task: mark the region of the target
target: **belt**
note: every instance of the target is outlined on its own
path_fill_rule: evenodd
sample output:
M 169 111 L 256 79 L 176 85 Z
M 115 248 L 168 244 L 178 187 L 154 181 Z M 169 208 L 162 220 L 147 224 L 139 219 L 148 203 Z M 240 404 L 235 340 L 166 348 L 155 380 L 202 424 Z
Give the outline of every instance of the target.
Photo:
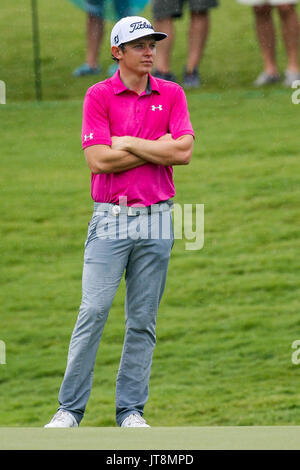
M 108 212 L 115 216 L 119 216 L 121 214 L 125 214 L 129 216 L 145 215 L 149 215 L 155 213 L 168 211 L 172 210 L 173 206 L 173 201 L 169 200 L 168 201 L 160 202 L 146 207 L 128 206 L 119 205 L 111 203 L 102 203 L 94 202 L 94 214 L 103 214 L 104 212 Z

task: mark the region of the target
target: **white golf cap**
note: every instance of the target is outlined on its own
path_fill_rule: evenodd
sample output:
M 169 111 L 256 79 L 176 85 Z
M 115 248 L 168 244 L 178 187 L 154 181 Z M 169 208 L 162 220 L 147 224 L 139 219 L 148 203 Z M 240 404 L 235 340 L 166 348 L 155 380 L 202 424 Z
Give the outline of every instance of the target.
M 137 16 L 131 16 L 129 17 L 125 17 L 118 21 L 114 26 L 111 32 L 111 46 L 118 46 L 125 43 L 132 41 L 139 38 L 151 35 L 157 41 L 167 38 L 167 34 L 162 32 L 155 32 L 150 22 L 145 18 Z

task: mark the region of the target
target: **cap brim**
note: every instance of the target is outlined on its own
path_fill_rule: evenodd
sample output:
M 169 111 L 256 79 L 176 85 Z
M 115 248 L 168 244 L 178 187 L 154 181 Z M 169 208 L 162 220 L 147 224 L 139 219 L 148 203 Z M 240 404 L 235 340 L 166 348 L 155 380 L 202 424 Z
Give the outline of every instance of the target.
M 165 33 L 161 32 L 156 32 L 145 34 L 144 35 L 141 31 L 141 34 L 130 41 L 127 42 L 129 43 L 141 38 L 150 36 L 154 38 L 155 41 L 160 41 L 168 37 L 169 36 Z
M 151 34 L 153 35 L 151 36 L 154 36 L 155 40 L 158 41 L 162 40 L 168 37 L 169 36 L 165 33 L 161 32 L 156 32 Z

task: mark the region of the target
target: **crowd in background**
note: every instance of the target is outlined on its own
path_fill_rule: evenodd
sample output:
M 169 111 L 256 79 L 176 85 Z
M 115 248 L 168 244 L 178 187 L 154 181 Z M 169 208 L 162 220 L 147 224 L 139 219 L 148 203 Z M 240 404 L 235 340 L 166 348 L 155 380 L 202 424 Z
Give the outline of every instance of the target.
M 299 37 L 300 31 L 299 20 L 296 8 L 297 0 L 237 0 L 239 3 L 250 6 L 253 12 L 256 32 L 263 62 L 263 71 L 254 81 L 254 86 L 263 86 L 282 81 L 285 86 L 290 87 L 295 80 L 300 80 L 299 55 Z M 156 63 L 153 75 L 167 80 L 179 82 L 179 77 L 174 74 L 170 67 L 175 34 L 174 20 L 182 17 L 184 7 L 186 3 L 190 11 L 190 17 L 187 42 L 187 57 L 180 83 L 185 89 L 197 88 L 201 85 L 200 66 L 209 35 L 210 27 L 210 10 L 220 6 L 218 0 L 152 0 L 151 5 L 155 30 L 167 33 L 169 38 L 157 47 Z M 87 13 L 86 26 L 86 61 L 74 70 L 73 76 L 78 77 L 85 75 L 96 75 L 102 72 L 99 62 L 100 47 L 103 39 L 104 25 L 105 21 L 103 7 L 104 0 L 85 0 Z M 279 13 L 282 37 L 284 42 L 287 60 L 286 68 L 283 75 L 279 72 L 276 60 L 276 32 L 273 15 L 274 9 Z M 131 16 L 130 0 L 111 0 L 114 4 L 117 17 Z M 106 73 L 110 76 L 117 71 L 117 64 L 113 64 Z

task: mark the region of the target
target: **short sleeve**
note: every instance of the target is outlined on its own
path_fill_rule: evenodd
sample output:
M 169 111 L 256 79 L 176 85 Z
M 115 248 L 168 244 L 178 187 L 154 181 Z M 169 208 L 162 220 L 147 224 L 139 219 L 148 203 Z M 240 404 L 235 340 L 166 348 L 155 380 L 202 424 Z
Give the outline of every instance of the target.
M 186 97 L 184 91 L 179 85 L 175 94 L 174 95 L 174 100 L 170 116 L 169 126 L 169 130 L 174 140 L 185 134 L 189 134 L 195 137 L 194 131 L 190 119 L 189 114 Z
M 82 148 L 84 149 L 89 146 L 101 144 L 104 145 L 111 145 L 111 138 L 108 114 L 104 98 L 99 90 L 97 94 L 89 89 L 85 97 L 83 107 L 82 136 L 81 134 L 82 142 Z

